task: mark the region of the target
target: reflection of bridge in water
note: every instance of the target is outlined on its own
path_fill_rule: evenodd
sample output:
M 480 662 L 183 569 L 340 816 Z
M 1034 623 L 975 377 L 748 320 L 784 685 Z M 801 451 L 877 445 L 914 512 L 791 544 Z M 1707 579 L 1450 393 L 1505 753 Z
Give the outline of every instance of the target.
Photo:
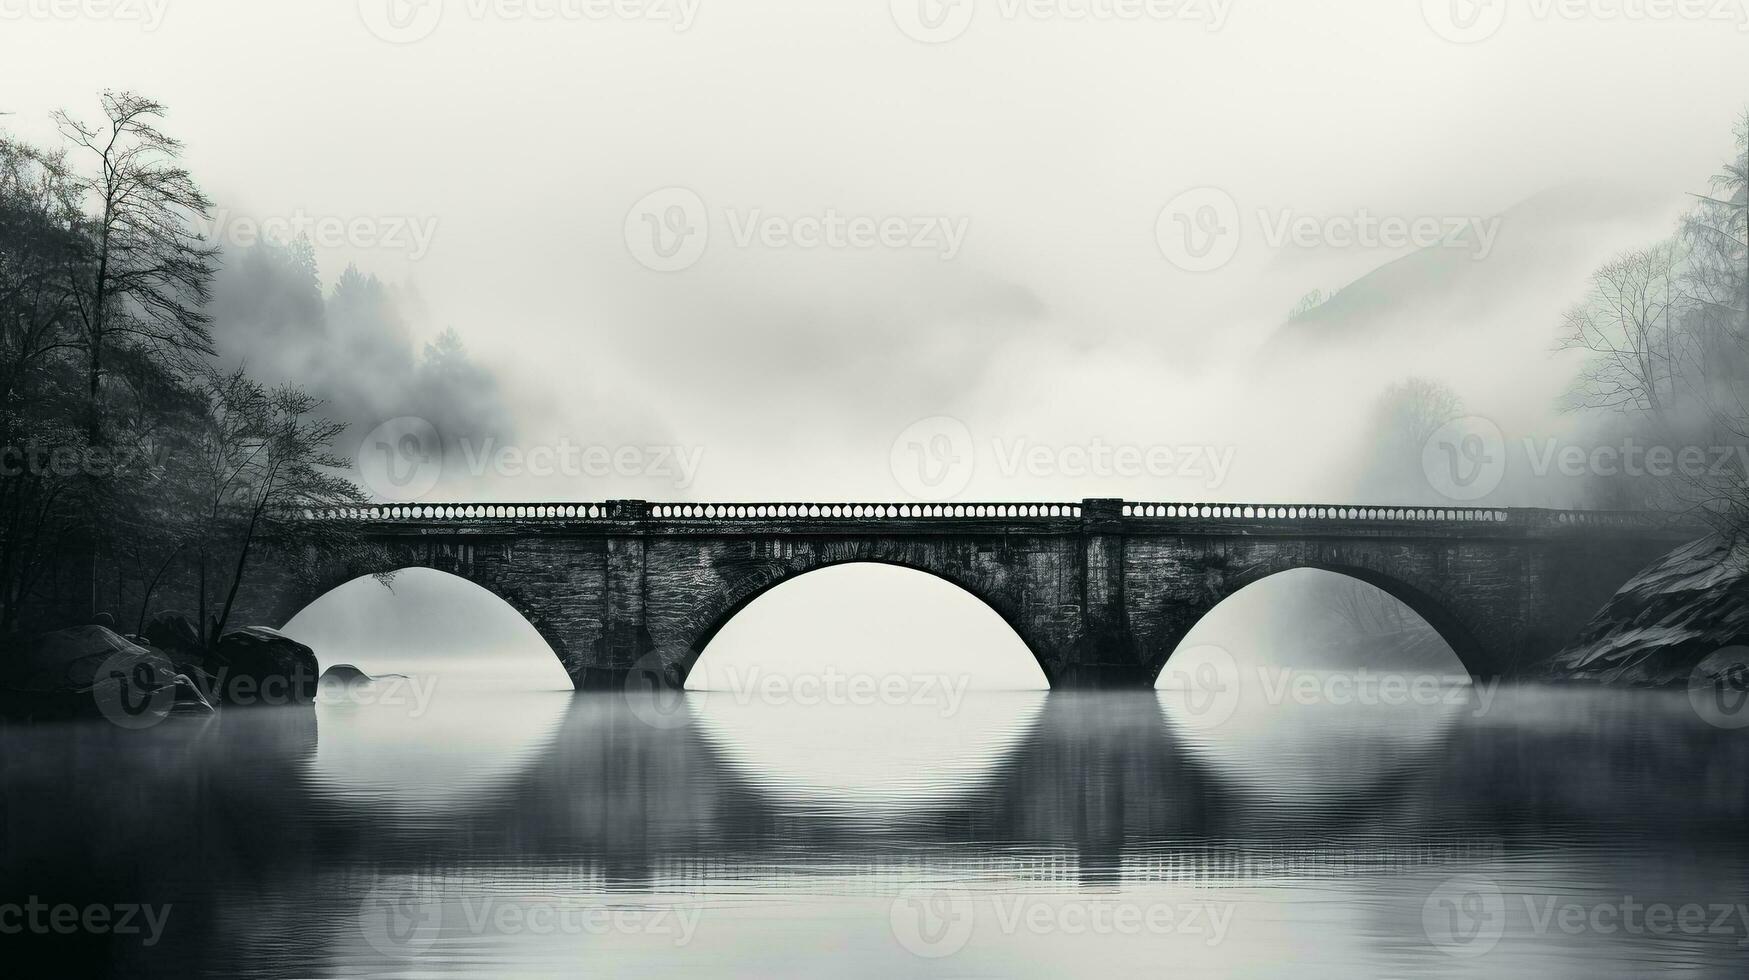
M 360 831 L 322 836 L 355 840 L 385 866 L 426 863 L 487 868 L 539 853 L 627 889 L 706 890 L 749 879 L 818 879 L 838 889 L 847 878 L 900 880 L 920 870 L 1081 885 L 1153 880 L 1240 881 L 1465 866 L 1502 853 L 1525 826 L 1584 826 L 1592 818 L 1580 793 L 1563 798 L 1564 782 L 1580 788 L 1599 770 L 1619 775 L 1624 759 L 1606 754 L 1590 763 L 1530 749 L 1521 772 L 1467 762 L 1482 754 L 1466 747 L 1489 731 L 1454 718 L 1428 733 L 1420 751 L 1405 756 L 1393 745 L 1357 746 L 1347 766 L 1374 772 L 1343 797 L 1317 800 L 1260 799 L 1170 725 L 1155 696 L 1100 697 L 1098 710 L 1063 694 L 1049 696 L 1011 750 L 985 764 L 960 794 L 869 812 L 770 790 L 786 775 L 727 761 L 702 724 L 672 729 L 647 726 L 619 696 L 579 696 L 523 771 L 456 804 L 435 838 L 427 816 L 403 842 L 393 812 L 373 813 L 374 797 L 333 801 L 332 818 Z M 1707 747 L 1675 745 L 1656 750 L 1630 749 L 1631 765 L 1704 771 Z M 1648 827 L 1666 828 L 1657 814 L 1647 814 Z
M 1702 532 L 1656 515 L 1514 509 L 1164 504 L 1087 499 L 1077 504 L 653 504 L 635 500 L 582 504 L 371 506 L 321 516 L 360 524 L 381 553 L 372 565 L 333 566 L 312 585 L 256 582 L 240 600 L 238 621 L 283 623 L 327 590 L 359 576 L 412 567 L 432 567 L 478 583 L 520 611 L 546 639 L 579 689 L 622 687 L 629 673 L 651 671 L 682 681 L 715 633 L 746 604 L 780 583 L 818 568 L 850 562 L 879 562 L 917 569 L 958 585 L 1000 614 L 1030 648 L 1054 687 L 1151 686 L 1162 665 L 1198 620 L 1226 597 L 1267 576 L 1298 568 L 1323 569 L 1362 579 L 1404 602 L 1438 631 L 1475 677 L 1513 677 L 1561 647 L 1629 578 L 1666 552 Z
M 1104 892 L 1155 882 L 1210 886 L 1440 878 L 1519 859 L 1557 860 L 1594 840 L 1631 853 L 1630 840 L 1703 852 L 1739 838 L 1749 803 L 1740 735 L 1693 723 L 1650 741 L 1632 718 L 1567 714 L 1561 724 L 1525 723 L 1562 715 L 1564 692 L 1541 692 L 1515 709 L 1503 695 L 1483 720 L 1459 713 L 1421 731 L 1411 753 L 1347 742 L 1331 766 L 1375 775 L 1317 799 L 1268 791 L 1269 759 L 1209 750 L 1244 740 L 1225 728 L 1199 732 L 1176 722 L 1169 696 L 1055 693 L 1015 712 L 1011 747 L 974 767 L 961 793 L 862 812 L 796 789 L 779 766 L 726 758 L 707 705 L 690 726 L 654 727 L 624 695 L 561 696 L 482 780 L 455 779 L 438 801 L 324 768 L 380 749 L 372 716 L 341 707 L 234 710 L 206 723 L 168 725 L 145 736 L 100 725 L 21 731 L 9 760 L 6 875 L 19 891 L 51 902 L 109 895 L 177 904 L 172 931 L 152 954 L 231 975 L 240 958 L 270 950 L 277 974 L 336 975 L 357 913 L 375 889 L 431 880 L 452 888 L 505 886 L 537 894 L 635 902 L 683 894 L 708 904 L 765 895 L 870 894 L 943 879 L 999 889 Z M 67 951 L 72 973 L 142 958 L 141 949 L 94 941 Z M 1624 806 L 1608 800 L 1624 786 L 1659 787 Z M 774 730 L 800 740 L 808 731 L 786 716 Z M 466 755 L 446 744 L 438 761 L 460 767 Z M 474 702 L 458 702 L 477 728 L 483 720 Z M 856 709 L 816 714 L 816 722 L 856 715 Z

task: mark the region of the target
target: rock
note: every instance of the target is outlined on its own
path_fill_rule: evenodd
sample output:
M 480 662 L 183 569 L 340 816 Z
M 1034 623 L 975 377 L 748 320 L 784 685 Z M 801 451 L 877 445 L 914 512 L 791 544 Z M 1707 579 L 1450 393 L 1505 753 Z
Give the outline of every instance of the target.
M 178 673 L 173 676 L 174 699 L 170 713 L 180 715 L 208 715 L 216 712 L 216 708 L 208 699 L 205 692 L 208 688 L 204 687 L 202 682 L 196 680 L 183 673 Z
M 306 703 L 315 699 L 319 674 L 315 655 L 310 648 L 271 628 L 255 626 L 242 628 L 225 634 L 207 664 L 216 681 L 215 690 L 222 704 L 273 704 Z
M 105 716 L 127 727 L 146 727 L 170 713 L 211 714 L 212 708 L 195 682 L 180 674 L 165 653 L 130 642 L 103 626 L 90 625 L 42 633 L 23 642 L 14 650 L 5 676 L 0 679 L 0 706 L 10 716 L 36 719 Z
M 373 676 L 350 664 L 336 664 L 326 669 L 320 677 L 319 686 L 319 698 L 340 702 L 369 690 L 379 682 L 389 680 L 408 680 L 407 674 L 389 673 Z
M 329 667 L 322 674 L 319 680 L 319 698 L 335 700 L 341 699 L 359 690 L 366 688 L 374 681 L 372 677 L 353 665 L 347 664 L 337 664 Z
M 107 629 L 113 630 L 115 623 L 114 617 L 109 612 L 101 612 L 94 615 L 93 624 Z
M 82 693 L 91 690 L 100 668 L 113 658 L 120 658 L 117 666 L 128 667 L 133 661 L 150 659 L 149 649 L 131 643 L 105 627 L 90 625 L 46 632 L 27 639 L 14 652 L 0 686 L 22 693 Z
M 1741 686 L 1744 678 L 1749 676 L 1749 646 L 1736 645 L 1722 649 L 1705 658 L 1692 669 L 1689 680 L 1691 684 L 1724 683 Z
M 196 661 L 201 659 L 204 651 L 198 630 L 187 616 L 178 612 L 169 611 L 159 613 L 151 618 L 145 626 L 143 635 L 151 645 L 167 652 L 174 658 L 184 658 Z
M 167 611 L 156 614 L 148 621 L 142 635 L 147 645 L 165 652 L 179 671 L 209 693 L 215 690 L 216 680 L 208 665 L 199 632 L 189 617 L 179 612 Z
M 1583 630 L 1577 640 L 1550 660 L 1546 673 L 1553 679 L 1577 679 L 1629 686 L 1683 686 L 1698 672 L 1717 671 L 1711 676 L 1722 676 L 1747 655 L 1740 647 L 1749 646 L 1749 542 L 1730 543 L 1718 536 L 1712 536 L 1675 550 L 1627 583 Z
M 373 678 L 355 666 L 348 664 L 337 664 L 329 667 L 321 675 L 320 682 L 324 684 L 332 682 L 347 684 L 358 682 L 370 682 Z

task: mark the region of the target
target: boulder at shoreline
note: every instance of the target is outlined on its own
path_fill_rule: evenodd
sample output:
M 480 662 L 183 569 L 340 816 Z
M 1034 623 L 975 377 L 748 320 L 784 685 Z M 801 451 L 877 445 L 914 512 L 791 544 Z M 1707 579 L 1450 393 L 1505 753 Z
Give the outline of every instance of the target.
M 251 626 L 224 633 L 216 650 L 206 660 L 207 669 L 216 679 L 217 700 L 225 704 L 279 704 L 312 702 L 316 695 L 319 672 L 316 658 L 311 648 L 270 627 Z
M 1549 661 L 1547 674 L 1551 679 L 1591 681 L 1626 686 L 1681 686 L 1723 677 L 1749 660 L 1749 588 L 1749 542 L 1730 543 L 1716 534 L 1677 549 L 1625 584 L 1585 628 L 1576 641 Z
M 324 670 L 320 678 L 318 697 L 333 700 L 343 700 L 366 691 L 379 682 L 386 680 L 407 680 L 406 674 L 390 673 L 371 676 L 352 664 L 335 664 Z
M 24 639 L 12 650 L 4 676 L 0 676 L 0 709 L 9 717 L 33 720 L 102 716 L 108 688 L 99 692 L 100 685 L 127 687 L 130 694 L 159 713 L 212 714 L 213 708 L 198 685 L 180 671 L 166 653 L 133 643 L 100 624 L 49 631 Z

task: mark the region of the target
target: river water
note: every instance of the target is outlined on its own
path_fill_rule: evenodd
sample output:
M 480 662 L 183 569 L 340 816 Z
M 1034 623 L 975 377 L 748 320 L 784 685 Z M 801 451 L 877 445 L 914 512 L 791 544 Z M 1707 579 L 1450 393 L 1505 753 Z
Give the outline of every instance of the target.
M 396 976 L 858 976 L 1743 977 L 1749 964 L 1749 735 L 1701 717 L 1686 694 L 1529 687 L 1443 690 L 1432 700 L 1356 696 L 1354 686 L 1318 685 L 1212 716 L 1192 692 L 1088 694 L 979 691 L 775 698 L 736 692 L 630 695 L 416 688 L 401 691 L 124 730 L 102 721 L 6 729 L 1 746 L 0 941 L 14 967 L 42 956 L 31 975 Z

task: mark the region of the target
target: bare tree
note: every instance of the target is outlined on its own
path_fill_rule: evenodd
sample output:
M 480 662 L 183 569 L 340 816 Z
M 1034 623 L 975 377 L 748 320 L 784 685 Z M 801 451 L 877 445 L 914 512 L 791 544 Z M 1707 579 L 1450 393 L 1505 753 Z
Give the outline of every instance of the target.
M 223 633 L 245 580 L 262 567 L 264 553 L 272 553 L 278 570 L 295 576 L 324 561 L 341 560 L 361 546 L 349 525 L 321 516 L 336 508 L 361 504 L 367 496 L 339 473 L 347 463 L 330 448 L 345 426 L 316 416 L 318 400 L 291 385 L 269 389 L 237 370 L 228 374 L 209 373 L 203 386 L 204 410 L 186 456 L 203 512 L 192 515 L 188 530 L 194 549 L 202 626 L 207 645 L 215 645 Z
M 1423 378 L 1410 378 L 1387 389 L 1380 397 L 1373 410 L 1367 445 L 1367 468 L 1362 479 L 1362 494 L 1389 503 L 1433 502 L 1438 499 L 1425 474 L 1422 461 L 1425 444 L 1443 425 L 1464 414 L 1463 404 L 1456 394 L 1443 384 Z
M 65 422 L 76 382 L 65 366 L 75 347 L 74 312 L 61 272 L 66 256 L 77 248 L 78 195 L 60 158 L 0 135 L 0 448 L 7 456 L 0 470 L 0 632 L 18 628 L 20 609 L 51 564 L 68 530 L 82 518 L 61 471 L 48 463 L 85 450 L 83 434 Z
M 161 358 L 183 363 L 213 351 L 204 305 L 208 302 L 217 249 L 204 243 L 196 226 L 210 217 L 211 203 L 178 161 L 182 144 L 156 128 L 166 109 L 160 103 L 128 92 L 106 92 L 100 97 L 105 123 L 90 127 L 63 111 L 54 115 L 62 134 L 94 168 L 74 179 L 90 212 L 84 250 L 68 257 L 66 268 L 85 353 L 91 436 L 98 439 L 102 420 L 100 389 L 109 353 L 118 344 L 135 344 Z
M 1749 445 L 1749 280 L 1749 116 L 1747 110 L 1736 129 L 1736 155 L 1712 181 L 1712 195 L 1698 195 L 1677 239 L 1620 256 L 1594 273 L 1590 294 L 1566 316 L 1566 346 L 1590 354 L 1571 396 L 1575 407 L 1621 412 L 1630 424 L 1643 428 L 1651 439 L 1674 450 L 1689 446 L 1706 448 L 1711 465 L 1701 469 L 1681 468 L 1664 484 L 1679 502 L 1733 535 L 1749 527 L 1749 475 L 1742 464 Z
M 1739 157 L 1727 163 L 1723 171 L 1712 178 L 1712 195 L 1694 195 L 1700 201 L 1684 222 L 1684 232 L 1696 245 L 1686 280 L 1693 300 L 1717 321 L 1729 325 L 1739 339 L 1749 338 L 1749 108 L 1739 121 L 1736 136 Z
M 1570 396 L 1577 407 L 1648 413 L 1661 422 L 1677 403 L 1689 357 L 1686 339 L 1679 328 L 1689 302 L 1680 289 L 1681 255 L 1676 243 L 1667 242 L 1620 255 L 1593 273 L 1589 295 L 1566 313 L 1562 348 L 1587 350 L 1592 356 Z

